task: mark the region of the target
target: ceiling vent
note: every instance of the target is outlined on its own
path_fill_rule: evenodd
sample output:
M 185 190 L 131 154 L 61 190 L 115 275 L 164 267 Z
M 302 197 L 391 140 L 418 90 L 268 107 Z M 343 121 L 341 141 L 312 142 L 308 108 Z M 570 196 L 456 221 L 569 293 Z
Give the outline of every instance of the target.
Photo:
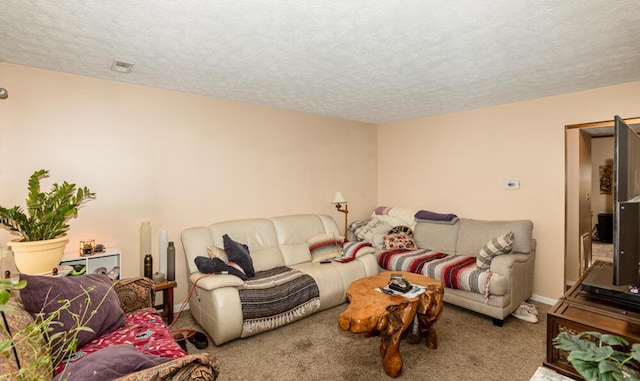
M 117 60 L 113 60 L 110 70 L 126 74 L 130 73 L 131 70 L 134 65 L 133 63 L 130 63 L 122 61 Z

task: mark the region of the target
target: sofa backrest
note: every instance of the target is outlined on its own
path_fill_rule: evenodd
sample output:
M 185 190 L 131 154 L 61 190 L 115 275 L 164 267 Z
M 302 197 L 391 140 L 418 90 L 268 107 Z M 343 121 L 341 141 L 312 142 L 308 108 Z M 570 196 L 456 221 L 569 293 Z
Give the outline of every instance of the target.
M 535 241 L 532 236 L 533 224 L 530 220 L 496 221 L 480 220 L 461 218 L 454 224 L 450 224 L 426 222 L 418 222 L 414 230 L 414 239 L 418 247 L 429 249 L 448 254 L 456 254 L 472 256 L 477 256 L 481 248 L 489 241 L 494 238 L 512 231 L 514 235 L 514 246 L 512 252 L 523 253 L 529 253 L 535 250 Z
M 212 245 L 224 249 L 223 235 L 228 234 L 230 238 L 248 246 L 253 262 L 255 271 L 262 271 L 285 265 L 293 265 L 311 260 L 307 239 L 318 235 L 330 232 L 339 235 L 339 229 L 333 217 L 323 215 L 303 214 L 267 218 L 243 219 L 218 222 L 206 227 L 195 227 L 183 230 L 181 237 L 190 274 L 196 271 L 195 260 L 197 256 L 208 256 L 207 247 Z
M 338 227 L 334 219 L 329 216 L 321 215 L 294 215 L 275 217 L 270 218 L 275 228 L 277 234 L 278 244 L 283 257 L 285 265 L 290 266 L 305 262 L 311 261 L 311 255 L 309 249 L 308 239 L 326 233 L 334 233 L 337 238 L 340 234 Z
M 458 228 L 459 220 L 452 224 L 425 222 L 417 222 L 414 231 L 414 239 L 418 247 L 428 249 L 447 254 L 456 254 L 456 245 L 458 237 Z
M 512 252 L 517 253 L 528 253 L 535 249 L 532 236 L 533 226 L 532 221 L 528 220 L 496 221 L 476 220 L 463 218 L 458 221 L 459 227 L 456 248 L 456 254 L 475 256 L 479 254 L 480 249 L 492 239 L 505 234 L 511 231 L 514 233 L 514 242 Z

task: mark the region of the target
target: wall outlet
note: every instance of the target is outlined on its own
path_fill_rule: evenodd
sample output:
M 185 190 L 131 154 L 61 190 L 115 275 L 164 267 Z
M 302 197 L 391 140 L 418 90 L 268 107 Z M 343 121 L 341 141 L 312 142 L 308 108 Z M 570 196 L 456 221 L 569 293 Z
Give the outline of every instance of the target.
M 518 180 L 506 180 L 504 183 L 504 189 L 509 190 L 516 190 L 520 189 L 520 181 Z

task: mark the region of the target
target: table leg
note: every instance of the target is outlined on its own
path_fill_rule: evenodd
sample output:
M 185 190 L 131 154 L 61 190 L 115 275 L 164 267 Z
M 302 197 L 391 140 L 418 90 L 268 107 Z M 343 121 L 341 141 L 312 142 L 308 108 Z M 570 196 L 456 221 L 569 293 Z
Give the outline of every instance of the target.
M 173 288 L 169 288 L 164 290 L 163 301 L 165 301 L 167 314 L 168 324 L 172 324 L 174 316 L 173 307 L 174 303 L 173 296 Z
M 442 300 L 443 294 L 443 289 L 433 286 L 428 287 L 420 300 L 420 305 L 418 309 L 418 318 L 420 335 L 425 338 L 427 347 L 431 349 L 437 349 L 437 337 L 435 329 L 432 326 L 437 320 L 443 308 L 443 304 Z
M 399 347 L 403 333 L 412 323 L 416 313 L 417 303 L 410 303 L 408 302 L 393 306 L 393 310 L 389 310 L 389 315 L 384 328 L 380 330 L 381 340 L 380 351 L 384 368 L 387 375 L 394 378 L 398 376 L 402 370 L 403 362 L 402 358 L 399 352 Z

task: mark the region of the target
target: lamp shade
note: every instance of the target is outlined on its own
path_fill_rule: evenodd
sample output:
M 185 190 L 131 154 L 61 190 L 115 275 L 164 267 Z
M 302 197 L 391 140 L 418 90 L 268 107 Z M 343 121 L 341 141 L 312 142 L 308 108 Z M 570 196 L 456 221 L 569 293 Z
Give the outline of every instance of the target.
M 338 204 L 347 203 L 347 201 L 345 197 L 342 192 L 336 192 L 331 203 L 334 204 Z

